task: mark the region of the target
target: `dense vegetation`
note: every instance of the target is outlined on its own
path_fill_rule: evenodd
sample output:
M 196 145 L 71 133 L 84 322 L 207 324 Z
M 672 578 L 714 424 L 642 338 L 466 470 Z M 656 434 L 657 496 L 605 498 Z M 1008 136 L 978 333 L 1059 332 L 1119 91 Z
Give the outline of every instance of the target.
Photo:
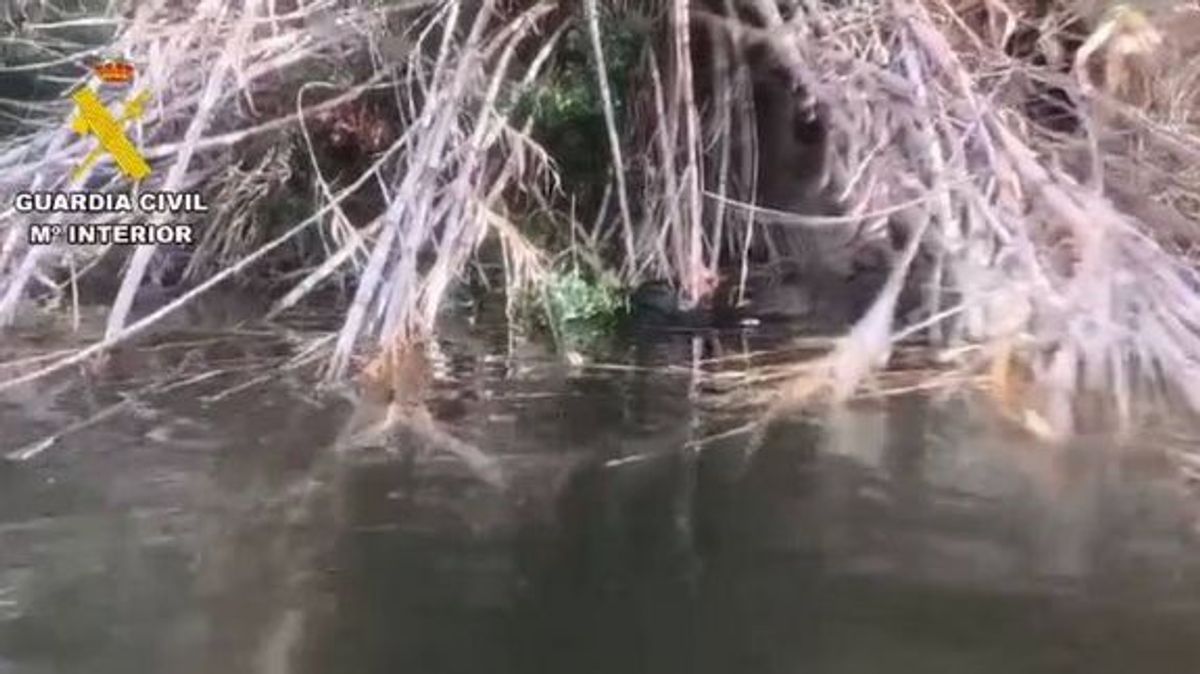
M 629 293 L 648 281 L 661 283 L 682 314 L 738 302 L 751 279 L 776 274 L 798 286 L 849 287 L 870 276 L 871 302 L 852 316 L 832 353 L 786 372 L 788 403 L 851 395 L 888 363 L 897 343 L 917 341 L 945 368 L 984 375 L 1000 401 L 1020 400 L 1022 423 L 1042 434 L 1063 435 L 1084 422 L 1078 400 L 1100 398 L 1099 418 L 1130 422 L 1162 402 L 1200 409 L 1200 283 L 1194 259 L 1200 203 L 1194 45 L 1199 9 L 1177 2 L 1151 6 L 903 0 L 526 2 L 491 0 L 296 0 L 270 3 L 228 2 L 48 3 L 20 0 L 5 9 L 3 119 L 0 197 L 31 189 L 126 190 L 125 180 L 103 161 L 76 181 L 72 171 L 92 148 L 62 123 L 72 112 L 63 91 L 90 79 L 83 57 L 99 53 L 127 57 L 140 68 L 133 89 L 103 88 L 111 104 L 145 88 L 156 100 L 134 133 L 155 169 L 142 190 L 200 189 L 214 207 L 194 251 L 47 248 L 25 245 L 30 217 L 7 209 L 0 217 L 0 324 L 39 307 L 72 307 L 81 285 L 111 288 L 105 339 L 13 381 L 44 375 L 124 341 L 220 283 L 260 283 L 273 293 L 277 313 L 306 302 L 321 288 L 345 288 L 344 322 L 329 350 L 329 374 L 344 375 L 356 353 L 427 340 L 457 288 L 501 284 L 513 322 L 540 325 L 564 345 L 611 328 L 630 310 Z M 132 301 L 171 264 L 184 264 L 185 291 L 149 316 L 130 322 Z

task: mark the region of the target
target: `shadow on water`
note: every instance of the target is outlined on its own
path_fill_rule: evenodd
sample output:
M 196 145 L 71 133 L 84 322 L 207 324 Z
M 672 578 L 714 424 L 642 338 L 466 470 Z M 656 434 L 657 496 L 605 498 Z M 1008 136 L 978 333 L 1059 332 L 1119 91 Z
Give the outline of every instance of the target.
M 349 406 L 315 400 L 308 385 L 285 378 L 215 401 L 203 387 L 136 399 L 122 414 L 74 433 L 29 461 L 0 464 L 0 673 L 50 672 L 495 673 L 582 672 L 1186 672 L 1200 669 L 1200 572 L 1194 500 L 1168 466 L 1148 449 L 1112 451 L 1093 441 L 1057 450 L 1023 445 L 963 402 L 911 397 L 847 408 L 825 419 L 795 419 L 776 427 L 752 456 L 734 439 L 697 453 L 684 447 L 704 427 L 690 398 L 688 376 L 649 369 L 569 369 L 537 354 L 508 359 L 489 346 L 450 344 L 430 409 L 456 435 L 497 455 L 509 480 L 501 491 L 481 483 L 448 457 L 398 450 L 344 457 L 331 473 L 328 454 Z M 0 404 L 0 439 L 18 443 L 86 416 L 129 390 L 128 380 L 70 380 Z M 637 364 L 687 361 L 690 338 L 676 335 L 619 347 L 613 358 Z

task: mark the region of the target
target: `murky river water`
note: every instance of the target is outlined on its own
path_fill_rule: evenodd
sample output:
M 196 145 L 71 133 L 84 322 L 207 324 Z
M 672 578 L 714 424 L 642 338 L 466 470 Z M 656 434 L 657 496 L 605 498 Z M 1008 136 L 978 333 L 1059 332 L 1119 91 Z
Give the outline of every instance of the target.
M 510 355 L 500 343 L 447 348 L 428 410 L 440 427 L 496 456 L 509 484 L 501 490 L 480 482 L 452 458 L 407 450 L 331 459 L 331 446 L 351 408 L 280 370 L 290 346 L 276 333 L 179 339 L 98 372 L 73 374 L 0 399 L 0 448 L 25 460 L 0 462 L 0 673 L 442 673 L 935 672 L 1200 672 L 1200 503 L 1155 446 L 1115 451 L 1093 440 L 1056 451 L 1028 444 L 959 400 L 907 397 L 851 407 L 833 418 L 783 423 L 755 453 L 737 436 L 690 451 L 688 443 L 715 429 L 693 398 L 688 375 L 660 368 L 570 368 L 536 350 Z M 607 360 L 632 365 L 686 364 L 693 338 L 660 334 L 615 347 Z M 174 388 L 147 389 L 146 375 L 171 370 L 217 373 Z M 49 446 L 38 440 L 70 429 Z

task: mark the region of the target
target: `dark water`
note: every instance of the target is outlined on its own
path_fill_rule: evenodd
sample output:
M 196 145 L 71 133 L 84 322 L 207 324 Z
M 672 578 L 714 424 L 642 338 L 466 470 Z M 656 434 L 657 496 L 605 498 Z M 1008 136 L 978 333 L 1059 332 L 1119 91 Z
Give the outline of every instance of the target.
M 703 406 L 686 368 L 568 368 L 530 346 L 511 354 L 499 343 L 447 344 L 429 410 L 442 428 L 498 457 L 509 485 L 501 491 L 480 482 L 459 462 L 433 451 L 362 452 L 333 461 L 330 448 L 351 408 L 282 370 L 297 343 L 268 332 L 176 338 L 109 364 L 0 399 L 0 443 L 10 452 L 107 409 L 111 413 L 22 461 L 0 462 L 0 673 L 357 673 L 916 672 L 1200 672 L 1200 506 L 1154 440 L 1118 452 L 1096 440 L 1055 451 L 1022 441 L 963 400 L 907 397 L 852 407 L 829 418 L 784 422 L 753 453 L 739 436 L 691 449 L 693 441 L 739 422 Z M 693 338 L 661 335 L 614 347 L 608 361 L 651 366 L 689 363 Z M 148 373 L 219 373 L 177 388 L 156 388 Z M 231 393 L 263 374 L 281 375 Z

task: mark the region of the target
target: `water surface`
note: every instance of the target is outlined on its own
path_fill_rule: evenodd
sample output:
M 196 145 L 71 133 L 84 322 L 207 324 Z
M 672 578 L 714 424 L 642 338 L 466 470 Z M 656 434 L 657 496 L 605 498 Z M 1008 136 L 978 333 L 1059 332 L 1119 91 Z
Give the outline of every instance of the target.
M 612 346 L 602 360 L 623 366 L 570 368 L 535 346 L 513 347 L 503 339 L 447 341 L 427 410 L 441 429 L 496 456 L 509 484 L 497 491 L 452 458 L 400 437 L 392 451 L 364 451 L 333 459 L 332 447 L 351 405 L 281 368 L 308 333 L 245 330 L 238 334 L 174 335 L 99 367 L 71 373 L 0 398 L 0 450 L 33 449 L 26 460 L 0 462 L 0 673 L 423 672 L 427 673 L 912 672 L 1200 672 L 1200 563 L 1196 497 L 1165 455 L 1161 438 L 1118 449 L 1092 438 L 1058 450 L 1034 445 L 961 398 L 905 397 L 854 405 L 830 417 L 782 422 L 755 452 L 737 435 L 696 449 L 694 441 L 745 420 L 704 406 L 687 368 L 693 354 L 715 351 L 688 334 L 642 335 Z M 774 337 L 726 336 L 726 351 L 777 344 Z M 178 387 L 163 386 L 168 371 L 176 383 L 203 372 L 219 373 Z M 75 429 L 44 448 L 37 441 L 74 425 Z

